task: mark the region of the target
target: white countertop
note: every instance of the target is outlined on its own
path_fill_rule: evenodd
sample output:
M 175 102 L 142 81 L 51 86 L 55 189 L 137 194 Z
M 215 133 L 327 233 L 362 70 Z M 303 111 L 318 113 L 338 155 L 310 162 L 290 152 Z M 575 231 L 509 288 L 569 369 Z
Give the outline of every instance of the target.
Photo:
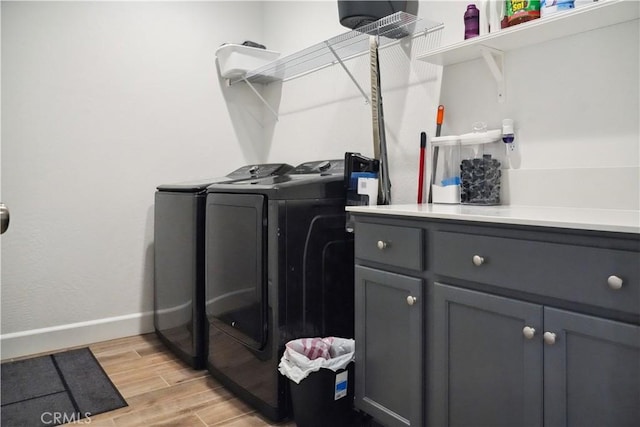
M 345 209 L 350 212 L 383 215 L 410 217 L 449 219 L 453 220 L 483 222 L 564 228 L 640 234 L 640 211 L 632 210 L 597 209 L 552 207 L 514 206 L 483 206 L 461 205 L 427 204 L 400 204 L 398 205 L 366 206 L 349 206 Z

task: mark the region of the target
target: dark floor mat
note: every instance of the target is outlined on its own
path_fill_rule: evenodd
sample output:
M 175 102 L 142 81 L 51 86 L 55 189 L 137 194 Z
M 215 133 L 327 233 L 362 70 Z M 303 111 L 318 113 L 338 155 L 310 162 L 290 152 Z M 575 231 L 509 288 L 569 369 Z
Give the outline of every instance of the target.
M 55 367 L 52 358 L 48 357 L 39 357 L 3 364 L 0 366 L 1 378 L 1 402 L 3 406 L 21 401 L 51 394 L 66 390 Z
M 88 348 L 84 348 L 47 356 L 43 356 L 14 362 L 5 363 L 0 366 L 1 378 L 1 397 L 0 422 L 1 426 L 35 426 L 42 425 L 53 426 L 79 420 L 128 405 L 122 397 Z
M 62 424 L 66 422 L 78 421 L 79 419 L 84 417 L 76 411 L 66 391 L 62 391 L 57 393 L 26 400 L 6 405 L 2 405 L 1 410 L 1 420 L 0 422 L 3 427 L 17 427 L 40 426 L 44 425 L 53 426 Z

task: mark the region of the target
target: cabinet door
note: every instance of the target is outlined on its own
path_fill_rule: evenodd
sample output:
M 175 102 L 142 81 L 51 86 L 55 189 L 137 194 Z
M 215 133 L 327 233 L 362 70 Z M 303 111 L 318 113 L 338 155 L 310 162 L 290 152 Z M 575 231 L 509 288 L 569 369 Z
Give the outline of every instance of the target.
M 355 310 L 356 370 L 355 406 L 389 427 L 398 426 L 422 426 L 423 378 L 423 353 L 422 349 L 423 335 L 422 327 L 423 319 L 422 280 L 402 275 L 377 270 L 356 265 L 355 274 Z
M 545 338 L 544 359 L 545 427 L 626 426 L 640 426 L 640 327 L 632 325 L 545 307 L 545 331 L 556 335 Z
M 432 426 L 506 426 L 542 426 L 542 341 L 539 336 L 542 330 L 542 306 L 436 283 L 434 287 L 432 324 L 430 328 L 432 338 L 428 350 L 432 357 L 428 377 L 430 402 L 428 418 Z

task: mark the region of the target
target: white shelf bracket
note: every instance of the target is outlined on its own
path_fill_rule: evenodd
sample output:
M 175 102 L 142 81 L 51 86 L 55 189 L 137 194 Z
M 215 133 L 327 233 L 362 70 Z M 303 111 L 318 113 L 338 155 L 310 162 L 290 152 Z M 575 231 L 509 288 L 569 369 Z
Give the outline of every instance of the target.
M 263 103 L 269 110 L 273 115 L 277 122 L 279 117 L 278 114 L 264 98 L 258 91 L 246 78 L 247 77 L 242 77 L 242 79 Z
M 482 55 L 497 84 L 498 103 L 502 103 L 506 100 L 505 87 L 504 52 L 500 50 L 491 48 L 485 46 L 481 46 L 480 49 Z
M 333 55 L 337 61 L 342 67 L 347 74 L 365 99 L 365 103 L 369 105 L 369 97 L 358 83 L 352 74 L 347 68 L 342 61 L 333 48 L 329 43 L 325 41 L 327 47 Z

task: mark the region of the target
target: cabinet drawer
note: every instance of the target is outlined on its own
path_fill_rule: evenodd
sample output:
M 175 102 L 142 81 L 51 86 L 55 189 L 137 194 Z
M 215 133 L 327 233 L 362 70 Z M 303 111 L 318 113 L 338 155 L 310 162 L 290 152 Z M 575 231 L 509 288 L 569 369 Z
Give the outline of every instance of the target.
M 355 257 L 362 259 L 415 270 L 423 270 L 423 246 L 422 229 L 416 228 L 363 223 L 357 223 L 355 233 Z
M 434 247 L 438 248 L 433 255 L 435 272 L 447 276 L 566 300 L 636 314 L 640 313 L 640 255 L 636 252 L 496 237 L 439 231 L 434 233 Z M 621 279 L 621 287 L 615 289 L 620 283 L 616 278 Z

